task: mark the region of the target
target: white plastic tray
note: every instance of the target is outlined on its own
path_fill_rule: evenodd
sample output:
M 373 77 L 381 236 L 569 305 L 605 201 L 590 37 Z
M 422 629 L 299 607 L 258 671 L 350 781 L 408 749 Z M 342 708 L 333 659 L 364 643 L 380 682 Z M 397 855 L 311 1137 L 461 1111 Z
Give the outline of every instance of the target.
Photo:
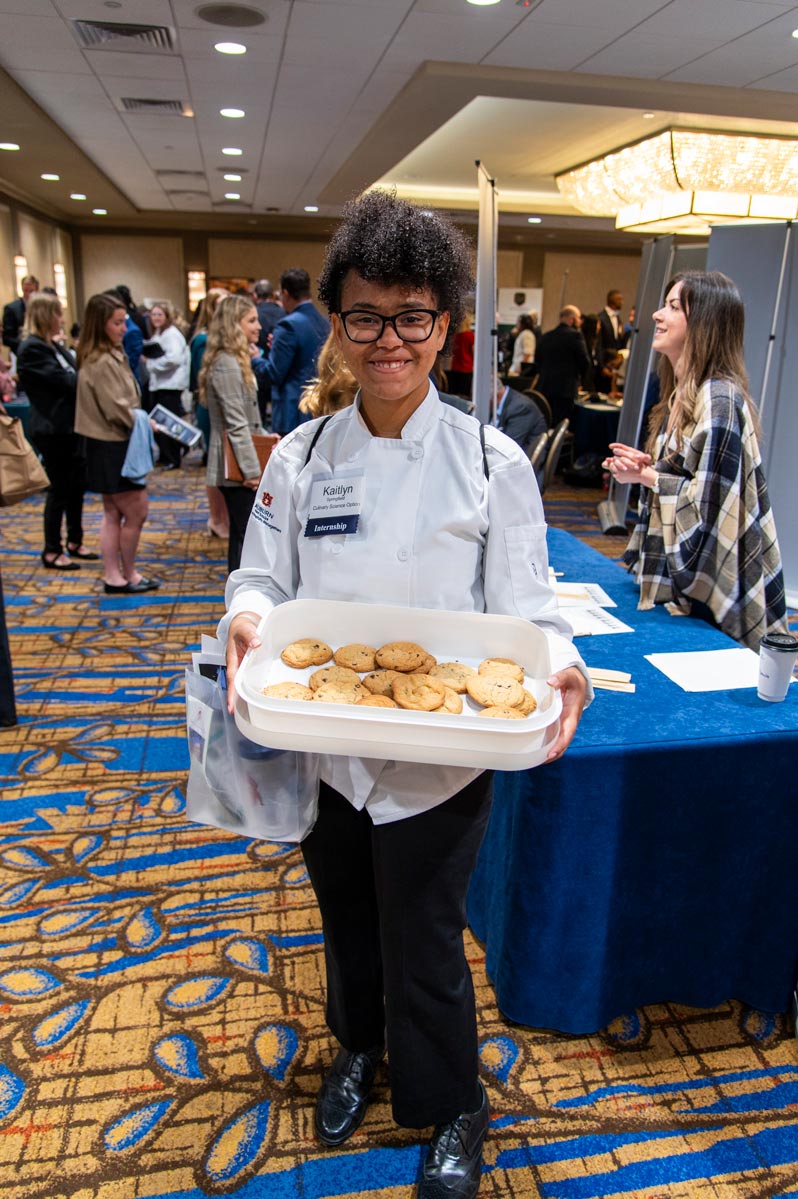
M 246 655 L 236 676 L 236 722 L 241 731 L 254 742 L 276 748 L 328 754 L 511 770 L 525 769 L 542 763 L 558 733 L 562 698 L 546 681 L 551 672 L 547 639 L 539 629 L 518 617 L 304 599 L 278 605 L 261 624 L 262 646 Z M 314 668 L 297 672 L 283 663 L 279 655 L 287 644 L 302 637 L 320 638 L 335 648 L 354 641 L 378 647 L 388 641 L 411 640 L 420 644 L 440 661 L 457 660 L 476 667 L 487 656 L 512 658 L 525 668 L 525 686 L 537 698 L 537 710 L 522 720 L 499 720 L 479 716 L 479 707 L 464 694 L 461 715 L 272 699 L 261 694 L 265 685 L 286 680 L 306 683 Z

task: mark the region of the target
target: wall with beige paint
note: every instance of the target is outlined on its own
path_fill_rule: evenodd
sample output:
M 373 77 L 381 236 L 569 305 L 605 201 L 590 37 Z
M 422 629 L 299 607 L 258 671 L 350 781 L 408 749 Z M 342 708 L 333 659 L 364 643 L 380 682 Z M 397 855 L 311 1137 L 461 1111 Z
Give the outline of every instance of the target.
M 636 253 L 632 255 L 589 253 L 577 251 L 546 251 L 544 259 L 542 284 L 544 293 L 542 325 L 544 332 L 558 324 L 558 313 L 563 303 L 576 304 L 584 313 L 591 312 L 598 313 L 604 306 L 608 289 L 619 289 L 624 298 L 623 315 L 627 315 L 629 307 L 634 303 L 640 264 L 640 255 Z
M 80 240 L 84 301 L 94 294 L 124 283 L 129 287 L 136 302 L 140 303 L 146 298 L 170 300 L 183 310 L 186 304 L 186 277 L 183 260 L 183 243 L 181 237 L 114 234 L 82 234 Z
M 253 239 L 216 238 L 208 237 L 208 274 L 214 277 L 238 276 L 256 279 L 266 277 L 276 285 L 282 272 L 295 267 L 302 267 L 311 275 L 312 291 L 315 299 L 316 282 L 320 273 L 326 249 L 326 242 L 316 241 L 280 241 Z

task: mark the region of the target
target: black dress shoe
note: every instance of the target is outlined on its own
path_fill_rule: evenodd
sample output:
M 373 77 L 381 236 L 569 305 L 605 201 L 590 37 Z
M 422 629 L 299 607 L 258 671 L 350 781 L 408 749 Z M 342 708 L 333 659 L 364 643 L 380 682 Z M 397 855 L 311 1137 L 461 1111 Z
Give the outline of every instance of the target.
M 377 1066 L 384 1053 L 383 1046 L 378 1046 L 366 1052 L 353 1053 L 341 1048 L 322 1084 L 317 1100 L 314 1119 L 315 1129 L 320 1140 L 330 1146 L 340 1145 L 354 1133 L 362 1121 L 368 1104 L 370 1092 Z
M 430 1143 L 416 1199 L 474 1199 L 479 1189 L 482 1167 L 482 1148 L 489 1122 L 489 1111 L 487 1095 L 480 1081 L 482 1103 L 474 1113 L 463 1113 L 450 1123 L 437 1126 Z
M 135 584 L 128 582 L 122 585 L 115 585 L 104 582 L 104 594 L 136 594 L 154 590 L 160 588 L 160 582 L 142 576 L 138 583 Z

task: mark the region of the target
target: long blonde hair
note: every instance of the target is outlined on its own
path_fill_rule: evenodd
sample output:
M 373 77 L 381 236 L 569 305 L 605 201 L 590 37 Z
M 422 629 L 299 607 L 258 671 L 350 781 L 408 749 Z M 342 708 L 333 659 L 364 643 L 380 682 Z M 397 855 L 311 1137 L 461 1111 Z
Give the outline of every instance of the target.
M 245 315 L 256 306 L 248 296 L 225 295 L 221 298 L 211 320 L 208 330 L 207 341 L 198 380 L 200 400 L 204 404 L 206 400 L 208 376 L 216 359 L 222 353 L 232 355 L 240 367 L 245 390 L 255 393 L 257 384 L 251 364 L 249 344 L 240 324 Z
M 206 332 L 221 300 L 229 294 L 225 288 L 210 288 L 200 304 L 194 332 L 194 336 L 202 332 Z
M 343 359 L 334 334 L 331 331 L 320 352 L 318 362 L 318 377 L 310 380 L 301 393 L 298 406 L 300 411 L 315 418 L 336 412 L 352 403 L 358 388 L 357 382 Z
M 720 272 L 685 271 L 674 276 L 665 287 L 666 298 L 675 284 L 682 283 L 679 301 L 686 318 L 686 340 L 680 363 L 680 376 L 677 382 L 671 361 L 663 353 L 659 363 L 660 399 L 650 412 L 646 450 L 654 457 L 658 440 L 664 429 L 668 438 L 674 434 L 677 449 L 681 451 L 685 430 L 695 422 L 697 403 L 702 386 L 710 379 L 727 381 L 741 395 L 755 430 L 759 434 L 757 412 L 749 392 L 749 384 L 743 356 L 744 306 L 738 289 L 732 280 Z

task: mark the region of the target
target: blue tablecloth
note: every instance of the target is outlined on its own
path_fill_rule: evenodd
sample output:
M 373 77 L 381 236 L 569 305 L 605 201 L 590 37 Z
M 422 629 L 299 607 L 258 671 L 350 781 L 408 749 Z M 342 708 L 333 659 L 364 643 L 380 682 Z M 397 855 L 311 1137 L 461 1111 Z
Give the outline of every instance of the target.
M 518 1023 L 573 1033 L 592 1032 L 643 1005 L 672 1001 L 706 1009 L 733 997 L 764 1011 L 786 1011 L 798 976 L 798 907 L 795 884 L 798 837 L 798 687 L 792 687 L 785 703 L 767 704 L 751 690 L 687 694 L 644 659 L 644 653 L 729 648 L 735 644 L 703 621 L 671 616 L 662 608 L 638 613 L 636 584 L 619 566 L 560 530 L 549 531 L 550 562 L 571 581 L 598 581 L 619 605 L 613 610 L 635 633 L 580 638 L 578 645 L 588 665 L 630 670 L 637 687 L 635 695 L 598 691 L 567 754 L 557 763 L 529 771 L 496 775 L 494 807 L 469 894 L 467 919 L 486 949 L 488 970 L 501 1012 Z
M 594 403 L 588 402 L 575 404 L 571 417 L 570 427 L 574 437 L 573 452 L 574 459 L 589 453 L 606 457 L 609 453 L 609 444 L 617 439 L 617 433 L 621 407 L 605 403 Z

